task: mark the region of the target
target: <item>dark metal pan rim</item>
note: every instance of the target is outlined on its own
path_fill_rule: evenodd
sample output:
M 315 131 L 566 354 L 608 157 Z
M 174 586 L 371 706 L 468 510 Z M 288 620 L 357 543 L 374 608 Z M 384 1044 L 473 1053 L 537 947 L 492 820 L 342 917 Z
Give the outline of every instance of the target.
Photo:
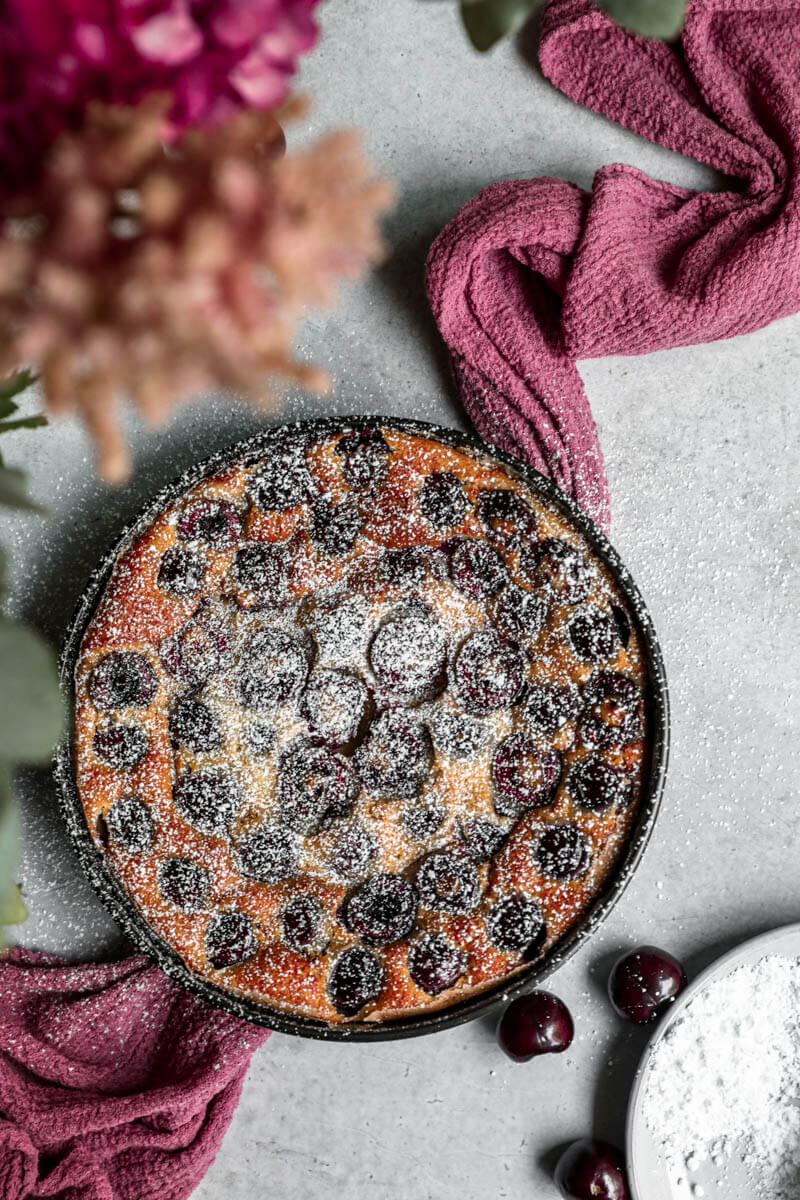
M 150 523 L 162 509 L 203 478 L 240 461 L 254 461 L 279 442 L 317 438 L 356 428 L 378 426 L 419 435 L 503 466 L 567 516 L 610 571 L 631 609 L 647 658 L 648 692 L 646 702 L 650 741 L 647 777 L 639 804 L 637 823 L 605 888 L 577 922 L 544 956 L 483 990 L 449 1006 L 378 1022 L 362 1021 L 336 1025 L 271 1007 L 226 991 L 194 973 L 171 947 L 162 942 L 127 896 L 96 845 L 87 826 L 75 783 L 71 729 L 55 753 L 54 766 L 61 812 L 86 877 L 130 941 L 171 977 L 208 1003 L 248 1021 L 285 1033 L 322 1040 L 351 1041 L 391 1040 L 422 1035 L 459 1025 L 537 986 L 572 957 L 594 933 L 619 901 L 639 862 L 652 833 L 664 786 L 669 750 L 669 701 L 663 660 L 653 624 L 637 586 L 606 537 L 570 498 L 538 471 L 473 435 L 419 420 L 372 414 L 318 418 L 275 426 L 196 463 L 163 488 L 125 528 L 91 574 L 70 621 L 59 662 L 61 686 L 70 692 L 82 638 L 119 555 Z

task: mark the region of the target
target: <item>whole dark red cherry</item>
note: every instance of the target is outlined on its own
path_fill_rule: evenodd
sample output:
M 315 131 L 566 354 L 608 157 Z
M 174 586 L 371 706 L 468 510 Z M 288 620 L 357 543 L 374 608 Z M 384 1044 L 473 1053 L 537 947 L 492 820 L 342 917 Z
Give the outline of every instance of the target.
M 646 945 L 621 957 L 614 966 L 610 975 L 608 989 L 611 1003 L 619 1015 L 635 1023 L 645 1024 L 653 1020 L 665 1010 L 685 988 L 687 980 L 684 968 L 672 955 L 654 946 Z
M 510 1058 L 517 1062 L 525 1062 L 541 1054 L 560 1053 L 566 1050 L 573 1041 L 574 1027 L 571 1015 L 565 1004 L 557 996 L 545 991 L 534 991 L 515 1000 L 506 1008 L 499 1021 L 497 1031 L 499 1045 Z
M 581 1139 L 568 1147 L 561 1157 L 556 1167 L 554 1179 L 562 1197 L 566 1200 L 630 1200 L 623 1156 L 613 1145 L 593 1139 Z

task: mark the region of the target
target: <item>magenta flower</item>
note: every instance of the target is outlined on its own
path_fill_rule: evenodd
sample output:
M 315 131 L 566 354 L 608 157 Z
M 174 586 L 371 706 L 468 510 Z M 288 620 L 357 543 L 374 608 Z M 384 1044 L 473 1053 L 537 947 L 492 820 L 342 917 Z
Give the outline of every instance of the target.
M 35 177 L 43 152 L 65 127 L 77 124 L 89 100 L 131 104 L 153 91 L 169 92 L 174 97 L 168 133 L 175 134 L 190 125 L 218 123 L 241 107 L 273 108 L 285 98 L 298 56 L 312 47 L 318 32 L 311 14 L 318 0 L 6 0 L 0 7 L 0 185 L 8 193 Z

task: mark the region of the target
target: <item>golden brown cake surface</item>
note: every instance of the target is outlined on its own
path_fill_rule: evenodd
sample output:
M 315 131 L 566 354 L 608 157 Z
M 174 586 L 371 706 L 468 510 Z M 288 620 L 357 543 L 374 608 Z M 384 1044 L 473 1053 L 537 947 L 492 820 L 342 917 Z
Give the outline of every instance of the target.
M 387 425 L 286 442 L 199 482 L 168 506 L 118 559 L 83 640 L 75 676 L 75 768 L 87 825 L 113 872 L 147 922 L 196 974 L 241 997 L 329 1022 L 374 1020 L 446 1006 L 503 978 L 553 945 L 582 915 L 603 887 L 630 834 L 640 796 L 645 745 L 643 649 L 617 584 L 568 519 L 498 463 Z

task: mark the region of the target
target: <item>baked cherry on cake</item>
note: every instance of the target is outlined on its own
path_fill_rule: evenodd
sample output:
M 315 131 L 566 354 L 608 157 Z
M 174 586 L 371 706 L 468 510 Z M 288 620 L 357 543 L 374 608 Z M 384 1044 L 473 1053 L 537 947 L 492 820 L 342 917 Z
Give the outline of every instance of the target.
M 252 455 L 197 483 L 164 509 L 118 558 L 83 640 L 75 676 L 75 768 L 87 825 L 113 873 L 149 926 L 197 975 L 241 998 L 329 1023 L 379 1021 L 452 1005 L 516 973 L 556 944 L 602 892 L 636 822 L 647 743 L 644 652 L 639 634 L 613 576 L 564 514 L 487 455 L 459 450 L 420 434 L 369 424 L 319 436 L 288 430 L 257 460 Z

